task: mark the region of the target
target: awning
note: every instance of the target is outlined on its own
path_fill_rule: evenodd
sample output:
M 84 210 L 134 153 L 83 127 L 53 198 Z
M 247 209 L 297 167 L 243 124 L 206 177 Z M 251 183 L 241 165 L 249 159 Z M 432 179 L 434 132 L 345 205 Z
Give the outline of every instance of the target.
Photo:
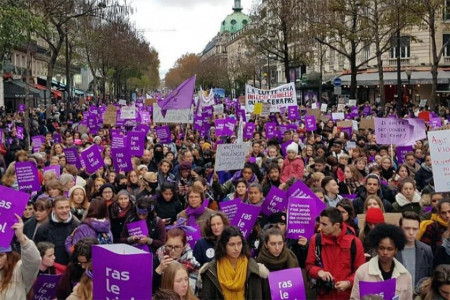
M 62 92 L 58 90 L 52 89 L 51 91 L 52 93 L 54 98 L 62 98 Z M 38 89 L 44 91 L 48 91 L 46 87 L 46 86 L 39 84 L 35 84 L 34 86 Z
M 27 93 L 26 92 L 27 85 L 25 82 L 18 80 L 14 80 L 12 81 L 5 81 L 4 84 L 4 97 L 7 98 L 25 98 Z M 28 86 L 28 94 L 33 98 L 41 98 L 40 90 L 37 89 L 29 85 Z
M 357 85 L 379 85 L 379 76 L 378 72 L 374 73 L 365 73 L 357 74 Z M 416 71 L 418 72 L 412 72 L 410 82 L 410 84 L 432 84 L 432 76 L 431 72 Z M 397 85 L 397 72 L 384 72 L 383 74 L 384 84 L 387 85 Z M 438 71 L 438 84 L 450 84 L 450 72 L 442 71 Z M 342 81 L 342 85 L 350 85 L 351 75 L 347 74 L 340 77 Z M 408 84 L 408 78 L 405 72 L 401 72 L 401 80 L 403 84 Z

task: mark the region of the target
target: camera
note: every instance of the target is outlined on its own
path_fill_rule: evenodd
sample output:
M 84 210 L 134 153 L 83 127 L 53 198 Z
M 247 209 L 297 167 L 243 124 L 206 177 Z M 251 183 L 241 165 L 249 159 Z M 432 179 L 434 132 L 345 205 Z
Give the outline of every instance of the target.
M 330 293 L 334 288 L 335 284 L 334 280 L 329 281 L 325 281 L 320 279 L 317 279 L 313 284 L 315 288 L 318 295 L 322 295 Z

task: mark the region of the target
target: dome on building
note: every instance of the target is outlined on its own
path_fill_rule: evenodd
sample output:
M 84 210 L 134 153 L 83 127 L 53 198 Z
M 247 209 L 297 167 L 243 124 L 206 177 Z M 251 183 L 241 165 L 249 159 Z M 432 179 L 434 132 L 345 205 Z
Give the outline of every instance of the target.
M 251 23 L 251 20 L 246 14 L 242 13 L 241 1 L 239 0 L 234 0 L 235 4 L 233 8 L 233 13 L 227 16 L 224 20 L 221 25 L 220 33 L 223 33 L 228 32 L 232 34 L 233 34 L 244 28 L 247 24 Z

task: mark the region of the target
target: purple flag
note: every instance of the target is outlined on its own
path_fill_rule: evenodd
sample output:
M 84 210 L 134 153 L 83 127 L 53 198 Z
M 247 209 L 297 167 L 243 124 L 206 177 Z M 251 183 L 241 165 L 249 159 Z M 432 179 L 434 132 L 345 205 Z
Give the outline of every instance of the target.
M 133 167 L 131 157 L 128 148 L 111 148 L 111 155 L 114 165 L 114 167 L 116 171 L 117 172 L 121 171 L 126 172 L 133 170 Z
M 276 137 L 276 123 L 274 122 L 268 122 L 265 124 L 266 132 L 266 137 L 270 139 L 271 138 Z
M 137 236 L 140 238 L 144 237 L 148 237 L 148 229 L 147 224 L 145 220 L 141 220 L 139 221 L 138 221 L 126 224 L 129 236 Z M 148 245 L 145 245 L 137 243 L 132 246 L 145 251 L 150 252 Z
M 61 171 L 61 167 L 58 165 L 52 165 L 47 167 L 46 167 L 43 169 L 44 173 L 48 171 L 50 172 L 54 172 L 55 173 L 57 178 L 59 178 L 61 174 L 60 175 Z
M 294 105 L 296 106 L 289 106 L 288 109 L 288 118 L 291 120 L 296 120 L 300 119 L 300 115 L 299 111 L 298 106 Z
M 396 290 L 396 278 L 392 278 L 387 280 L 376 282 L 370 282 L 360 281 L 359 283 L 360 297 L 362 298 L 367 295 L 377 295 L 382 296 L 383 299 L 394 299 Z
M 35 191 L 40 191 L 41 187 L 39 181 L 38 173 L 36 165 L 34 162 L 17 162 L 15 165 L 16 176 L 19 188 L 20 191 L 24 191 L 28 192 Z
M 62 275 L 63 274 L 54 275 L 46 274 L 42 274 L 37 277 L 33 287 L 34 293 L 34 295 L 33 300 L 37 300 L 54 299 L 56 298 L 57 287 Z
M 272 300 L 301 299 L 306 299 L 305 291 L 304 282 L 302 275 L 302 270 L 299 268 L 291 268 L 278 271 L 270 272 L 268 278 Z
M 286 238 L 299 239 L 300 235 L 309 239 L 313 236 L 315 229 L 315 219 L 318 215 L 316 208 L 316 200 L 311 198 L 300 198 L 290 197 L 289 202 L 287 208 L 287 225 Z
M 138 156 L 139 157 L 143 155 L 145 144 L 145 136 L 146 135 L 141 132 L 132 131 L 127 133 L 127 140 L 128 146 L 130 150 L 130 155 Z
M 286 192 L 280 189 L 275 186 L 272 186 L 269 192 L 266 197 L 265 201 L 262 205 L 262 213 L 267 216 L 280 211 L 285 211 L 287 205 Z
M 405 161 L 405 157 L 408 152 L 413 152 L 414 150 L 413 146 L 400 146 L 396 147 L 396 153 L 397 159 L 399 164 L 403 164 Z
M 74 165 L 78 168 L 81 168 L 81 163 L 79 154 L 77 148 L 65 148 L 64 151 L 67 163 L 70 164 Z
M 314 115 L 306 115 L 305 118 L 305 127 L 307 131 L 315 131 L 317 128 L 317 123 Z
M 247 122 L 249 123 L 246 123 L 244 129 L 243 138 L 247 139 L 251 139 L 255 130 L 255 124 L 251 122 Z
M 261 207 L 249 204 L 239 203 L 237 211 L 230 225 L 236 226 L 240 229 L 247 240 L 251 232 L 261 210 Z
M 152 295 L 152 272 L 144 272 L 141 270 L 153 270 L 153 259 L 152 254 L 125 244 L 112 244 L 110 245 L 96 245 L 92 247 L 92 262 L 94 278 L 93 279 L 93 299 L 149 299 L 149 295 Z
M 100 167 L 104 166 L 104 162 L 102 157 L 101 154 L 101 150 L 98 145 L 94 144 L 81 152 L 81 158 L 83 159 L 86 170 L 89 173 L 95 173 Z
M 220 211 L 221 211 L 226 214 L 230 222 L 233 220 L 238 208 L 239 202 L 240 204 L 242 200 L 240 198 L 236 198 L 236 199 L 228 201 L 225 201 L 219 202 Z
M 156 127 L 155 132 L 156 130 L 156 134 L 160 141 L 160 143 L 167 144 L 171 143 L 171 136 L 170 127 L 168 126 L 159 126 L 161 127 Z
M 196 75 L 190 78 L 185 81 L 162 100 L 157 103 L 161 109 L 161 114 L 165 117 L 167 110 L 171 109 L 175 110 L 180 109 L 189 109 L 192 104 L 193 96 L 195 85 Z
M 27 203 L 30 198 L 29 194 L 6 187 L 0 185 L 0 247 L 7 247 L 10 245 L 12 238 L 14 234 L 14 230 L 10 227 L 18 221 L 14 214 L 21 216 Z

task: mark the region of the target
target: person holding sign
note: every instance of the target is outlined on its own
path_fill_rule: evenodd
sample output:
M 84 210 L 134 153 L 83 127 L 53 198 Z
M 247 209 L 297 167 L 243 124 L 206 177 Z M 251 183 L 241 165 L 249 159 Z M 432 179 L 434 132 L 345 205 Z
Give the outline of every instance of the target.
M 6 248 L 0 247 L 0 299 L 5 300 L 11 300 L 26 299 L 26 296 L 33 284 L 39 271 L 41 259 L 39 252 L 35 244 L 23 234 L 23 228 L 24 224 L 20 216 L 16 214 L 17 222 L 11 227 L 14 229 L 17 240 L 20 244 L 21 248 L 21 256 L 17 253 L 12 251 L 10 247 Z
M 370 232 L 368 238 L 371 243 L 372 248 L 376 251 L 377 255 L 368 262 L 359 267 L 355 275 L 355 279 L 350 299 L 360 299 L 360 295 L 365 291 L 360 290 L 360 282 L 380 282 L 395 278 L 396 282 L 395 294 L 397 295 L 399 300 L 408 300 L 412 299 L 413 295 L 412 277 L 408 271 L 395 257 L 396 253 L 404 249 L 406 242 L 404 231 L 397 226 L 389 224 L 379 224 Z

